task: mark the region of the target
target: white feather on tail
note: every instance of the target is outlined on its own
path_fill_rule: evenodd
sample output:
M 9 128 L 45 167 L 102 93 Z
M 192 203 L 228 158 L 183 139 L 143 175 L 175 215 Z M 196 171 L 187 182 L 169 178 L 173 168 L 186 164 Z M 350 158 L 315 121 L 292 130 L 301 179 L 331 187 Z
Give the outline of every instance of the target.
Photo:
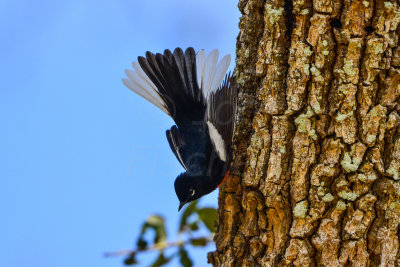
M 205 65 L 206 55 L 204 50 L 200 50 L 196 55 L 196 71 L 197 81 L 199 88 L 203 88 L 202 78 L 204 75 L 204 69 Z
M 206 100 L 210 93 L 216 90 L 220 85 L 223 79 L 230 64 L 231 59 L 229 54 L 225 55 L 218 63 L 218 50 L 214 49 L 207 56 L 204 50 L 200 50 L 197 54 L 196 57 L 197 79 L 199 87 L 202 89 L 203 95 Z
M 226 74 L 228 68 L 230 64 L 230 61 L 231 59 L 229 54 L 227 54 L 221 59 L 216 67 L 213 78 L 212 85 L 209 92 L 208 91 L 208 95 L 212 92 L 216 90 L 221 84 Z
M 153 82 L 149 79 L 140 66 L 137 62 L 132 62 L 132 64 L 134 71 L 126 69 L 125 72 L 129 79 L 123 78 L 122 83 L 131 90 L 144 98 L 159 108 L 169 116 L 171 116 L 165 106 L 165 103 L 159 95 L 156 87 Z
M 205 62 L 204 71 L 202 78 L 202 80 L 203 88 L 202 86 L 203 94 L 207 100 L 208 94 L 211 88 L 212 84 L 213 77 L 215 72 L 216 65 L 218 61 L 218 50 L 214 49 L 216 50 L 211 51 L 209 55 L 207 57 Z

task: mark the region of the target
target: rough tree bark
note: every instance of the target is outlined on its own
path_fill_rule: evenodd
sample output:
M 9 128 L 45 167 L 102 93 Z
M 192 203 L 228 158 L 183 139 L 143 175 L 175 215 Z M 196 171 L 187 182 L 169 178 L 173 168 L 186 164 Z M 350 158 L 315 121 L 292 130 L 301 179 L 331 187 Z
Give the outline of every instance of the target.
M 239 6 L 242 16 L 239 24 L 240 32 L 237 41 L 236 79 L 240 89 L 234 152 L 234 170 L 220 190 L 219 203 L 219 217 L 215 238 L 217 250 L 209 254 L 208 259 L 215 266 L 400 266 L 399 239 L 400 205 L 400 50 L 399 43 L 400 1 L 360 0 L 239 0 Z

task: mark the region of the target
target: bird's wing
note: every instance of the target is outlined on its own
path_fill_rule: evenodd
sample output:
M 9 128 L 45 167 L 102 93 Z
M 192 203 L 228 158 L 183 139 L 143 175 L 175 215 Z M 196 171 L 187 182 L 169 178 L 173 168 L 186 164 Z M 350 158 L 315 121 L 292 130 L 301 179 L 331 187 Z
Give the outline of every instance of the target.
M 229 160 L 229 155 L 232 148 L 232 140 L 235 122 L 237 92 L 237 88 L 233 81 L 232 77 L 229 72 L 224 81 L 218 89 L 212 92 L 209 96 L 207 104 L 206 117 L 205 117 L 211 140 L 221 160 L 225 161 Z
M 183 156 L 185 152 L 186 146 L 185 142 L 182 137 L 177 127 L 175 125 L 171 127 L 171 129 L 166 131 L 166 134 L 168 142 L 172 151 L 185 170 L 187 170 L 187 166 L 185 164 L 183 160 Z

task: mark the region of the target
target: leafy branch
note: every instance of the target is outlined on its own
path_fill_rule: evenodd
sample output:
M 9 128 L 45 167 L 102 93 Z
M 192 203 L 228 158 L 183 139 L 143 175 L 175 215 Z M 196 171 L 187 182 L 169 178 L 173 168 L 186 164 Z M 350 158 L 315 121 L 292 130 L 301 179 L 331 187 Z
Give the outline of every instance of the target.
M 127 265 L 133 265 L 138 264 L 137 255 L 144 252 L 154 251 L 158 251 L 158 256 L 150 267 L 155 267 L 162 266 L 170 262 L 173 258 L 178 257 L 182 266 L 187 267 L 193 266 L 193 263 L 189 256 L 187 249 L 188 245 L 195 247 L 204 247 L 211 242 L 215 231 L 215 223 L 217 216 L 217 212 L 215 208 L 207 207 L 200 208 L 197 201 L 192 201 L 183 211 L 180 220 L 177 237 L 178 241 L 167 242 L 167 234 L 165 224 L 165 219 L 160 215 L 152 215 L 143 223 L 139 236 L 136 243 L 136 248 L 128 250 L 122 250 L 114 252 L 105 253 L 105 257 L 122 256 L 126 256 L 124 263 Z M 202 228 L 209 232 L 208 236 L 193 237 L 193 234 Z M 154 232 L 154 237 L 152 241 L 146 239 L 145 234 L 150 231 Z M 175 252 L 165 256 L 165 251 L 171 248 L 177 248 Z

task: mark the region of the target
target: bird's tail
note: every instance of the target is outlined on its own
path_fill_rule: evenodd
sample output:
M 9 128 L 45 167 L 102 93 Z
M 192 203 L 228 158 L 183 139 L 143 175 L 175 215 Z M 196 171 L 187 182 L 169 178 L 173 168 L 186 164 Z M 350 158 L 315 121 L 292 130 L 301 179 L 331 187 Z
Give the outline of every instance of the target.
M 201 121 L 204 116 L 208 97 L 212 92 L 216 90 L 221 83 L 230 64 L 230 55 L 226 55 L 218 63 L 218 51 L 214 50 L 207 55 L 204 50 L 200 50 L 196 55 L 193 48 L 188 48 L 185 52 L 180 48 L 176 48 L 173 53 L 169 50 L 165 50 L 163 54 L 154 54 L 150 52 L 146 52 L 146 57 L 139 57 L 137 62 L 132 62 L 133 70 L 126 70 L 127 79 L 122 79 L 123 83 L 130 89 L 152 103 L 174 119 L 178 126 L 186 122 L 197 121 Z

